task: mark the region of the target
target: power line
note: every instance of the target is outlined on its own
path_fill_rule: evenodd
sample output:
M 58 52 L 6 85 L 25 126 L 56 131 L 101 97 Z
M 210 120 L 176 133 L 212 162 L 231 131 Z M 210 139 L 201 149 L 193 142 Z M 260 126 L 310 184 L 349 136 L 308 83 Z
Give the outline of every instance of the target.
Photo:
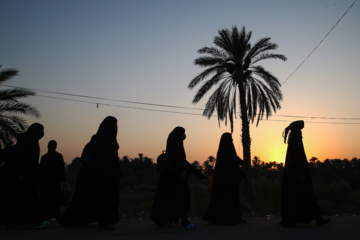
M 350 122 L 317 122 L 309 121 L 305 121 L 303 122 L 310 123 L 327 124 L 337 124 L 341 125 L 339 124 L 346 125 L 360 125 L 360 123 Z M 266 119 L 261 120 L 263 121 L 267 121 L 284 122 L 292 122 L 294 121 L 288 120 L 280 120 Z
M 143 110 L 160 112 L 171 113 L 179 114 L 194 115 L 202 116 L 202 114 L 193 113 L 185 112 L 180 112 L 164 110 L 156 109 L 143 108 L 127 106 L 118 105 L 105 103 L 94 102 L 79 100 L 70 99 L 64 98 L 56 97 L 41 95 L 35 95 L 41 97 L 42 97 L 69 101 L 82 103 L 93 104 L 97 106 L 97 107 L 102 106 L 106 106 L 115 107 L 132 109 L 139 110 Z
M 353 6 L 357 1 L 358 0 L 355 0 L 346 11 L 341 17 L 330 30 L 323 38 L 315 47 L 309 54 L 298 66 L 286 79 L 282 84 L 282 85 L 289 80 L 289 79 L 303 64 L 312 54 L 322 43 L 325 39 L 333 30 L 343 18 Z
M 204 109 L 198 108 L 192 108 L 188 107 L 159 104 L 144 102 L 133 101 L 113 99 L 83 95 L 68 93 L 59 92 L 53 91 L 48 91 L 44 90 L 27 88 L 22 88 L 25 89 L 40 92 L 76 97 L 81 98 L 94 99 L 96 100 L 122 102 L 127 103 L 144 105 L 160 107 L 174 108 L 178 109 L 199 110 L 204 111 Z M 76 102 L 91 104 L 98 106 L 96 107 L 103 106 L 116 107 L 123 108 L 150 111 L 161 112 L 179 114 L 190 115 L 203 116 L 203 114 L 165 110 L 127 106 L 111 104 L 98 102 L 93 102 L 82 100 L 78 100 L 66 98 L 50 96 L 42 95 L 37 94 L 36 96 L 55 99 Z M 356 120 L 354 121 L 360 120 L 360 118 L 350 118 L 328 117 L 307 116 L 285 115 L 276 115 L 276 117 L 311 119 L 336 120 Z M 323 123 L 344 124 L 360 124 L 360 123 L 344 122 L 307 122 L 310 123 Z M 268 121 L 273 121 L 292 122 L 286 120 L 262 119 Z M 2 86 L 14 88 L 18 88 L 19 87 L 8 85 L 2 85 Z M 212 116 L 217 117 L 216 114 Z
M 114 99 L 105 98 L 101 97 L 97 97 L 85 95 L 74 94 L 70 93 L 66 93 L 60 92 L 50 91 L 35 89 L 28 88 L 24 88 L 22 89 L 27 89 L 32 91 L 48 93 L 62 95 L 70 96 L 74 97 L 87 98 L 91 99 L 102 100 L 111 101 L 128 103 L 135 104 L 145 105 L 162 107 L 175 108 L 183 109 L 198 110 L 202 110 L 204 109 L 196 108 L 186 107 L 170 105 L 160 104 L 149 103 L 133 101 L 124 100 Z M 9 87 L 13 87 L 18 88 L 15 86 L 7 85 L 3 85 L 1 86 Z
M 299 118 L 303 118 L 318 119 L 335 120 L 360 120 L 360 118 L 348 118 L 332 117 L 324 117 L 308 116 L 300 116 L 284 115 L 275 115 L 281 117 Z
M 114 107 L 132 109 L 137 110 L 141 110 L 159 112 L 167 113 L 180 114 L 186 115 L 203 116 L 203 114 L 184 112 L 173 111 L 156 109 L 144 108 L 135 107 L 119 105 L 105 103 L 93 102 L 88 101 L 71 99 L 42 95 L 36 95 L 36 96 L 54 99 L 69 101 L 83 103 L 92 104 L 96 106 L 96 107 L 103 106 Z M 314 117 L 302 116 L 280 115 L 275 115 L 278 117 L 304 118 L 317 119 L 322 119 L 337 120 L 341 119 L 342 120 L 360 120 L 360 118 L 336 118 Z M 336 124 L 357 125 L 359 125 L 360 123 L 350 122 L 317 122 L 305 121 L 308 123 L 315 123 Z M 263 121 L 285 122 L 293 122 L 290 120 L 267 119 L 263 119 Z M 218 116 L 214 115 L 212 116 L 216 117 Z

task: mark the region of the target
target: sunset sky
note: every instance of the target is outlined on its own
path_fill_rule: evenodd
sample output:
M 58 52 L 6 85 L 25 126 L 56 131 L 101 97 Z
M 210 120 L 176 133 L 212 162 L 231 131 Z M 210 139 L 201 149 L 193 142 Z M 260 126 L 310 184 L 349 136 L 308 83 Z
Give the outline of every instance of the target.
M 192 100 L 198 89 L 188 90 L 187 85 L 202 69 L 192 63 L 199 55 L 196 51 L 205 46 L 214 46 L 213 40 L 220 29 L 245 26 L 247 31 L 252 31 L 252 43 L 261 38 L 268 37 L 279 46 L 275 53 L 287 55 L 288 61 L 273 60 L 259 63 L 277 77 L 282 84 L 283 99 L 281 108 L 268 119 L 251 126 L 252 157 L 257 156 L 264 161 L 284 161 L 287 145 L 283 143 L 282 130 L 294 120 L 304 120 L 303 139 L 307 156 L 325 159 L 360 157 L 360 108 L 360 2 L 352 0 L 294 1 L 280 0 L 121 0 L 0 0 L 0 64 L 3 68 L 14 68 L 20 71 L 20 75 L 5 83 L 9 86 L 22 87 L 36 90 L 37 96 L 22 100 L 38 108 L 42 115 L 40 119 L 26 117 L 28 123 L 39 122 L 45 126 L 45 137 L 40 140 L 41 155 L 45 154 L 48 141 L 54 138 L 58 143 L 58 149 L 68 163 L 81 154 L 82 149 L 96 131 L 101 121 L 110 114 L 118 119 L 118 141 L 120 145 L 119 156 L 136 157 L 139 152 L 154 159 L 165 149 L 167 136 L 175 126 L 183 126 L 186 130 L 187 138 L 184 143 L 188 161 L 204 161 L 211 155 L 215 156 L 221 135 L 231 129 L 223 123 L 219 125 L 215 116 L 209 120 L 201 115 L 209 94 L 198 104 L 192 104 Z M 237 117 L 233 135 L 234 142 L 238 155 L 242 158 L 242 148 L 240 142 L 240 118 Z M 316 46 L 316 50 L 309 56 Z

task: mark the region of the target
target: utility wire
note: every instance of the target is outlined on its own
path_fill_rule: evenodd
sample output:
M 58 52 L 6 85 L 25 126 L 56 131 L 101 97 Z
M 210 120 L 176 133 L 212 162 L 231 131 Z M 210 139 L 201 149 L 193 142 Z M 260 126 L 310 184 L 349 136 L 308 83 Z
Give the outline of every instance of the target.
M 84 103 L 93 104 L 97 106 L 98 107 L 102 105 L 102 106 L 106 106 L 115 107 L 132 109 L 141 110 L 154 111 L 158 112 L 173 113 L 178 114 L 195 115 L 202 116 L 202 114 L 185 112 L 181 112 L 164 110 L 156 109 L 142 108 L 136 107 L 126 106 L 111 104 L 104 103 L 94 102 L 79 100 L 70 99 L 64 98 L 56 97 L 41 95 L 35 95 L 41 97 L 42 97 L 68 101 Z
M 325 39 L 333 30 L 343 18 L 353 6 L 357 1 L 358 0 L 355 0 L 346 11 L 341 17 L 330 30 L 323 38 L 315 47 L 309 54 L 298 66 L 286 79 L 282 84 L 282 85 L 289 80 L 292 75 L 297 71 L 312 54 L 322 43 Z
M 160 107 L 175 108 L 183 109 L 198 110 L 204 111 L 204 109 L 198 108 L 192 108 L 188 107 L 176 106 L 162 104 L 158 104 L 143 102 L 132 101 L 124 100 L 110 99 L 106 98 L 83 95 L 67 93 L 58 92 L 42 90 L 26 88 L 22 88 L 25 89 L 41 92 L 58 94 L 61 95 L 93 99 L 99 100 L 114 101 L 129 103 L 154 106 Z M 98 106 L 102 105 L 118 107 L 133 109 L 164 112 L 174 113 L 203 116 L 202 114 L 182 112 L 169 111 L 153 109 L 146 108 L 142 108 L 116 105 L 97 102 L 93 102 L 81 100 L 77 100 L 57 97 L 42 95 L 37 94 L 36 96 L 70 101 L 77 102 L 92 104 Z M 332 117 L 327 117 L 307 116 L 285 115 L 276 115 L 277 117 L 298 118 L 318 119 L 329 120 L 356 120 L 354 121 L 360 120 L 360 118 L 354 118 L 346 117 L 348 118 Z M 19 88 L 15 86 L 5 85 L 1 85 L 6 87 Z
M 203 114 L 196 113 L 182 112 L 165 110 L 145 108 L 126 106 L 96 102 L 92 102 L 88 101 L 57 97 L 42 95 L 37 94 L 36 96 L 55 99 L 82 103 L 93 104 L 98 107 L 102 105 L 107 106 L 132 109 L 141 110 L 161 112 L 180 114 L 188 115 L 192 115 L 203 116 Z M 139 104 L 154 106 L 161 107 L 175 108 L 184 109 L 199 110 L 203 111 L 205 109 L 185 107 L 160 104 L 148 103 L 132 101 L 124 100 L 110 99 L 101 97 L 97 97 L 75 94 L 58 92 L 41 90 L 36 89 L 24 88 L 29 90 L 49 93 L 69 96 L 94 99 L 98 100 L 115 101 L 128 103 Z M 296 118 L 314 119 L 333 120 L 356 120 L 354 121 L 360 120 L 360 118 L 349 118 L 327 117 L 305 116 L 283 115 L 276 115 L 277 117 Z M 344 122 L 336 122 L 338 123 L 332 122 L 335 124 L 360 124 L 360 123 Z M 262 119 L 268 121 L 273 121 L 292 122 L 290 121 L 284 120 Z M 330 123 L 328 122 L 308 122 L 311 123 Z M 7 87 L 13 87 L 18 88 L 15 86 L 1 85 Z M 217 115 L 212 115 L 215 117 Z
M 65 98 L 57 97 L 42 95 L 37 95 L 35 96 L 55 99 L 69 101 L 83 103 L 92 104 L 98 106 L 96 107 L 103 106 L 114 107 L 141 110 L 159 112 L 168 113 L 179 114 L 190 115 L 199 116 L 203 116 L 203 114 L 196 113 L 182 112 L 166 110 L 155 109 L 126 106 L 111 104 L 106 103 L 92 102 L 88 101 L 71 99 Z M 281 115 L 275 115 L 278 117 L 304 118 L 316 119 L 343 120 L 360 120 L 360 118 L 337 118 L 315 117 L 301 116 Z M 305 121 L 308 123 L 315 123 L 336 124 L 358 125 L 360 125 L 360 123 L 352 122 L 319 122 Z M 285 120 L 267 119 L 263 119 L 263 121 L 287 122 L 293 122 L 290 120 Z M 214 117 L 218 117 L 215 114 Z
M 183 109 L 198 110 L 202 110 L 204 109 L 196 108 L 184 107 L 180 106 L 176 106 L 160 104 L 148 103 L 132 101 L 115 99 L 104 98 L 102 97 L 98 97 L 83 95 L 68 93 L 59 92 L 42 90 L 36 89 L 26 88 L 22 88 L 25 89 L 33 91 L 62 95 L 70 96 L 74 97 L 87 98 L 91 99 L 102 100 L 111 101 L 128 103 L 144 105 L 155 106 L 161 107 L 176 108 Z M 7 85 L 3 85 L 1 86 L 9 87 L 13 87 L 17 88 L 14 86 Z
M 281 117 L 298 118 L 303 118 L 318 119 L 335 120 L 360 120 L 360 118 L 348 118 L 332 117 L 324 117 L 308 116 L 301 116 L 285 115 L 277 115 L 275 116 Z

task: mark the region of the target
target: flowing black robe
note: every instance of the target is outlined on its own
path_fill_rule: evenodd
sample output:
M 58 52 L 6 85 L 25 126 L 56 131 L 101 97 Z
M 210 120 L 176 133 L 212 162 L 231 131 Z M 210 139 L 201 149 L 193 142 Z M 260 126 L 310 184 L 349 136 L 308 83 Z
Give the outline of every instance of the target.
M 107 117 L 100 126 L 97 134 L 93 136 L 90 142 L 84 148 L 81 159 L 81 166 L 78 173 L 75 192 L 72 200 L 61 222 L 62 226 L 85 224 L 97 221 L 99 226 L 107 226 L 116 224 L 119 219 L 119 182 L 122 175 L 122 171 L 119 164 L 118 151 L 119 147 L 116 141 L 116 135 L 117 129 L 112 129 L 113 126 L 109 123 L 104 127 Z
M 39 211 L 39 163 L 40 149 L 38 141 L 43 137 L 43 126 L 38 123 L 34 123 L 28 128 L 27 132 L 18 137 L 18 141 L 13 150 L 14 152 L 11 161 L 8 162 L 8 170 L 11 172 L 9 178 L 9 195 L 10 201 L 8 201 L 9 205 L 9 210 L 11 213 L 8 220 L 10 223 L 25 224 L 32 224 L 39 225 L 44 220 Z
M 308 223 L 312 220 L 316 220 L 320 219 L 320 214 L 315 195 L 314 194 L 312 180 L 310 175 L 310 171 L 302 140 L 302 134 L 300 129 L 292 129 L 288 141 L 288 147 L 286 155 L 285 166 L 282 182 L 281 205 L 281 225 L 291 227 L 298 223 Z
M 167 156 L 171 170 L 166 174 L 160 175 L 151 213 L 151 218 L 158 226 L 162 226 L 166 224 L 177 223 L 181 219 L 183 226 L 187 226 L 189 223 L 187 215 L 190 207 L 190 196 L 188 180 L 189 175 L 194 170 L 190 164 L 186 159 L 186 156 L 183 144 L 183 140 L 185 139 L 185 130 L 181 127 L 176 127 L 169 135 L 166 150 Z M 181 176 L 186 172 L 186 177 Z
M 239 165 L 242 160 L 237 155 L 233 145 L 232 138 L 230 133 L 225 133 L 221 138 L 212 180 L 210 202 L 209 207 L 203 217 L 207 221 L 212 224 L 229 225 L 236 225 L 242 221 L 242 213 L 240 208 L 239 189 L 239 182 L 244 175 Z

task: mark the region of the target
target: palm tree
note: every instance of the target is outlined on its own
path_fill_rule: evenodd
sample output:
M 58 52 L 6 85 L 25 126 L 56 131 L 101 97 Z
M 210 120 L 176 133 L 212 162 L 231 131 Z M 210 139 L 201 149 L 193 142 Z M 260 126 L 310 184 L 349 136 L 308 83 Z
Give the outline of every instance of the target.
M 219 30 L 213 42 L 217 47 L 204 47 L 198 50 L 198 54 L 206 54 L 206 56 L 202 56 L 195 59 L 194 64 L 207 68 L 191 80 L 187 88 L 193 89 L 200 82 L 206 78 L 210 77 L 198 91 L 193 100 L 193 104 L 199 102 L 206 93 L 215 85 L 220 84 L 217 88 L 211 95 L 206 104 L 203 115 L 210 118 L 216 109 L 218 121 L 225 121 L 226 126 L 228 117 L 231 125 L 231 132 L 233 132 L 233 117 L 236 116 L 237 104 L 239 104 L 242 127 L 242 133 L 241 137 L 242 141 L 245 172 L 250 174 L 251 158 L 251 143 L 249 123 L 253 123 L 257 116 L 257 125 L 263 118 L 264 114 L 268 117 L 280 107 L 280 103 L 282 96 L 278 79 L 261 66 L 256 64 L 262 60 L 273 59 L 280 59 L 286 62 L 286 56 L 272 53 L 269 51 L 277 49 L 278 45 L 270 42 L 270 38 L 263 38 L 259 40 L 252 46 L 250 42 L 252 32 L 246 32 L 244 26 L 240 32 L 235 25 L 231 31 L 227 29 Z
M 38 118 L 40 114 L 37 109 L 28 104 L 18 101 L 19 98 L 21 98 L 35 95 L 36 94 L 32 91 L 20 88 L 9 88 L 11 89 L 0 90 L 0 149 L 2 149 L 6 146 L 13 143 L 16 139 L 18 134 L 24 131 L 27 126 L 26 122 L 23 118 L 18 116 L 18 114 L 32 115 Z M 18 75 L 18 70 L 12 69 L 4 69 L 0 71 L 0 84 L 1 84 L 9 80 L 13 77 Z

